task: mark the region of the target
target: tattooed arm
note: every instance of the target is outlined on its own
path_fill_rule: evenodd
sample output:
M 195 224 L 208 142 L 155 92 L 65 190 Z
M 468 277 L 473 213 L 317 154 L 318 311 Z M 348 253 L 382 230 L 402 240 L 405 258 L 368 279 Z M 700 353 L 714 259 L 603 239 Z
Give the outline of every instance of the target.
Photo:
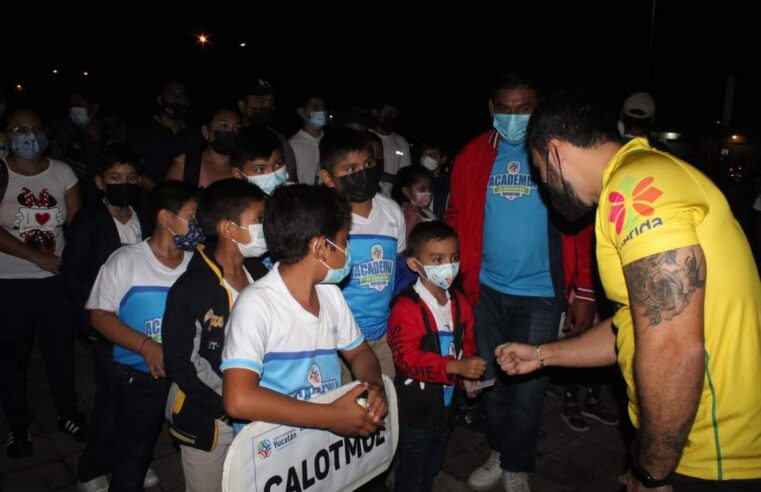
M 636 344 L 634 359 L 634 372 L 640 415 L 640 424 L 635 460 L 657 478 L 662 478 L 673 472 L 679 461 L 696 413 L 703 384 L 705 368 L 703 330 L 703 312 L 705 291 L 706 265 L 702 247 L 695 245 L 648 256 L 623 267 L 634 325 Z

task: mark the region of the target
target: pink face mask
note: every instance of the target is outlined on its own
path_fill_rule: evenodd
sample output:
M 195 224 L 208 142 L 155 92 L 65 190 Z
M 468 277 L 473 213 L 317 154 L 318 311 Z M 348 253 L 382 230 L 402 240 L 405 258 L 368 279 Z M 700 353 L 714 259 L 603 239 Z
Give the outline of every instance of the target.
M 416 206 L 424 208 L 429 206 L 432 200 L 432 193 L 428 192 L 415 192 L 413 202 Z

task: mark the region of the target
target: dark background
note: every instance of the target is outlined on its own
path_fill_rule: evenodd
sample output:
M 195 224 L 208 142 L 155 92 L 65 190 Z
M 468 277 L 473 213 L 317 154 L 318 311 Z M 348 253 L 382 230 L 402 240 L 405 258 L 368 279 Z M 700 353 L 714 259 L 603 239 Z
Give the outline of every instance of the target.
M 262 76 L 271 81 L 277 93 L 278 125 L 288 134 L 298 123 L 293 110 L 294 99 L 309 87 L 325 88 L 331 110 L 353 105 L 367 107 L 378 97 L 390 96 L 401 103 L 403 132 L 410 140 L 434 134 L 462 141 L 490 125 L 486 104 L 490 85 L 498 74 L 518 64 L 537 70 L 546 91 L 580 87 L 593 89 L 617 107 L 632 90 L 650 90 L 657 102 L 657 128 L 698 134 L 718 130 L 756 135 L 760 126 L 759 28 L 749 7 L 733 2 L 716 1 L 699 8 L 697 2 L 645 1 L 590 3 L 534 2 L 528 7 L 517 2 L 493 2 L 485 5 L 404 3 L 325 4 L 325 11 L 294 3 L 277 5 L 260 3 L 203 3 L 204 15 L 187 13 L 188 4 L 152 3 L 113 3 L 100 11 L 91 6 L 57 12 L 41 3 L 24 12 L 5 7 L 0 38 L 4 60 L 0 74 L 0 87 L 9 101 L 21 95 L 39 103 L 49 119 L 66 114 L 66 90 L 72 83 L 92 87 L 102 104 L 118 111 L 129 121 L 151 114 L 160 83 L 168 77 L 178 77 L 188 82 L 195 115 L 201 115 L 208 106 L 234 102 L 238 87 L 248 76 Z M 737 85 L 730 127 L 719 129 L 728 74 L 736 75 Z M 195 35 L 207 33 L 210 45 L 199 46 Z

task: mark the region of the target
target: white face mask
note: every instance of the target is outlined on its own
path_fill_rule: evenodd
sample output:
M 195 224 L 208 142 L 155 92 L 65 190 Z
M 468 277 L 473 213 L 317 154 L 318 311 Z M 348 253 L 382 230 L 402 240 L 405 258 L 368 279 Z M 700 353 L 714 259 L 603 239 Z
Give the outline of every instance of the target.
M 247 227 L 243 227 L 233 223 L 233 224 L 242 229 L 247 229 L 249 234 L 249 243 L 243 243 L 233 240 L 237 245 L 240 252 L 244 257 L 259 257 L 263 255 L 268 251 L 263 231 L 263 224 L 251 224 Z
M 70 107 L 70 117 L 73 122 L 78 126 L 85 126 L 90 122 L 91 118 L 86 107 Z
M 429 156 L 423 156 L 420 161 L 422 166 L 431 171 L 435 171 L 438 167 L 438 162 L 434 159 Z
M 249 182 L 256 185 L 268 195 L 272 194 L 276 188 L 286 182 L 288 178 L 288 174 L 285 165 L 276 171 L 271 173 L 260 175 L 246 176 Z

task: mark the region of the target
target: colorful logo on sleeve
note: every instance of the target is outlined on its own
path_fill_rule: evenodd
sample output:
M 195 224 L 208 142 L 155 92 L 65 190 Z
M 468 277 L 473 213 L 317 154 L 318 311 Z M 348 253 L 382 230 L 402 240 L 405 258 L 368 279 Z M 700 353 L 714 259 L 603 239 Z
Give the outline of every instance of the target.
M 653 185 L 654 177 L 647 177 L 638 181 L 632 177 L 625 177 L 620 183 L 618 191 L 611 192 L 608 197 L 611 206 L 608 220 L 615 225 L 616 234 L 620 236 L 623 232 L 626 236 L 620 245 L 620 249 L 626 245 L 631 239 L 648 230 L 661 226 L 664 221 L 659 217 L 653 217 L 656 211 L 654 205 L 663 193 L 662 191 Z
M 272 442 L 268 439 L 264 439 L 258 443 L 257 448 L 257 454 L 259 458 L 263 460 L 267 458 L 271 455 L 272 451 Z
M 521 167 L 520 161 L 511 161 L 507 164 L 506 171 L 508 172 L 501 174 L 494 174 L 490 176 L 488 184 L 489 189 L 493 195 L 497 195 L 511 201 L 531 194 L 537 187 L 530 174 L 524 174 L 520 173 Z
M 389 286 L 394 270 L 394 260 L 384 259 L 384 250 L 381 244 L 376 244 L 371 246 L 370 251 L 370 261 L 353 265 L 352 270 L 352 279 L 358 280 L 360 286 L 370 288 L 380 292 Z

